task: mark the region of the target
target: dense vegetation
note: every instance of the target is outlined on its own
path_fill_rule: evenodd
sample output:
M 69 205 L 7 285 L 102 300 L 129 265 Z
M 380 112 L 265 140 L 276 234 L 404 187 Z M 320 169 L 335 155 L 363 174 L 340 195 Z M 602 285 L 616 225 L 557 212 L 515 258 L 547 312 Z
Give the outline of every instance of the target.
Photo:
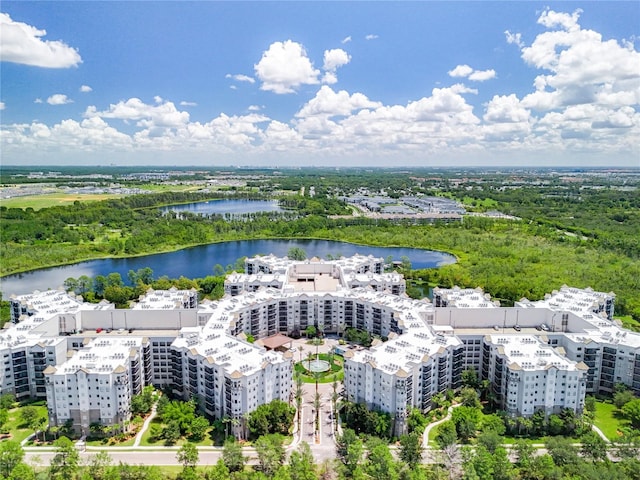
M 617 293 L 616 312 L 640 320 L 640 300 L 636 293 L 640 285 L 639 241 L 640 227 L 637 188 L 611 185 L 600 188 L 582 182 L 582 187 L 549 181 L 550 185 L 521 185 L 507 189 L 511 177 L 491 175 L 456 186 L 447 175 L 425 178 L 401 174 L 329 175 L 325 172 L 321 175 L 302 175 L 254 181 L 262 188 L 290 188 L 298 192 L 301 187 L 317 185 L 314 198 L 292 196 L 289 206 L 298 208 L 325 209 L 322 215 L 304 215 L 300 212 L 280 214 L 253 214 L 244 218 L 228 219 L 219 216 L 163 215 L 156 206 L 213 197 L 213 194 L 166 193 L 133 196 L 87 204 L 77 202 L 73 205 L 39 210 L 0 208 L 0 226 L 4 235 L 0 247 L 0 272 L 4 275 L 36 268 L 107 256 L 124 256 L 169 250 L 218 241 L 257 238 L 322 238 L 385 246 L 409 246 L 448 251 L 458 255 L 459 263 L 434 270 L 408 272 L 408 280 L 429 285 L 481 287 L 507 304 L 523 297 L 536 299 L 564 284 Z M 335 219 L 326 217 L 338 204 L 327 196 L 331 192 L 342 194 L 362 188 L 383 188 L 384 182 L 402 194 L 435 193 L 459 198 L 471 209 L 486 210 L 489 205 L 521 217 L 522 221 L 509 221 L 467 216 L 463 224 L 424 226 L 360 217 Z M 607 186 L 610 180 L 594 179 Z M 243 191 L 244 196 L 261 194 Z

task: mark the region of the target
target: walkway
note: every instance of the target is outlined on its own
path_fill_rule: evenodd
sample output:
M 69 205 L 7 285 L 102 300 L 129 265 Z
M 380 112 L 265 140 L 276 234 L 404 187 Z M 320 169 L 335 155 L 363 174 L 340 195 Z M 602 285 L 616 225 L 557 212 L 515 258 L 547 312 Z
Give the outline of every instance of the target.
M 140 430 L 137 434 L 134 442 L 133 447 L 138 447 L 146 430 L 147 430 L 151 421 L 156 417 L 157 413 L 156 407 L 156 403 L 153 404 L 152 410 L 149 416 L 145 420 Z

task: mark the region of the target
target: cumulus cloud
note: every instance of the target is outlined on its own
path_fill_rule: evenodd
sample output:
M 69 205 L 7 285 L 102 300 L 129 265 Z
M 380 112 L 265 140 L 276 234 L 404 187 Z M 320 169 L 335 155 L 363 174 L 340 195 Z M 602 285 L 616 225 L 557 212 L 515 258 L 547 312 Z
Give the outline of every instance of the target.
M 379 38 L 379 36 L 375 34 L 369 34 L 365 36 L 366 41 L 367 40 L 373 40 Z
M 344 44 L 348 43 L 352 41 L 352 37 L 350 36 L 348 36 L 344 38 L 341 42 L 343 44 Z
M 255 83 L 255 79 L 252 77 L 242 74 L 238 74 L 232 75 L 234 74 L 227 74 L 226 73 L 225 78 L 232 79 L 241 82 L 247 82 L 252 84 Z
M 468 65 L 464 64 L 466 65 L 459 65 L 457 66 L 452 70 L 448 72 L 448 75 L 452 77 L 467 77 L 473 72 L 473 68 L 472 68 Z
M 345 51 L 341 49 L 333 49 L 331 50 L 325 50 L 324 57 L 323 69 L 325 72 L 322 79 L 322 83 L 327 84 L 334 84 L 338 82 L 336 71 L 339 67 L 343 66 L 349 63 L 352 57 Z
M 67 95 L 61 94 L 54 94 L 47 98 L 47 103 L 51 105 L 62 105 L 66 104 L 73 103 L 73 100 L 69 99 Z M 36 101 L 36 103 L 40 103 L 38 102 Z
M 506 38 L 507 43 L 512 44 L 514 44 L 521 48 L 524 46 L 524 41 L 523 43 L 521 33 L 513 33 L 508 30 L 507 29 L 504 33 Z
M 454 77 L 466 77 L 470 80 L 475 81 L 484 81 L 495 78 L 496 74 L 495 70 L 491 69 L 482 71 L 474 69 L 468 65 L 464 64 L 465 65 L 458 65 L 452 70 L 448 72 L 449 76 Z
M 323 69 L 327 71 L 335 71 L 336 69 L 349 63 L 352 57 L 345 51 L 341 49 L 333 49 L 331 50 L 325 50 L 324 55 L 324 60 Z
M 84 93 L 88 93 L 92 91 L 93 90 L 90 86 L 86 85 L 82 85 L 79 90 L 80 92 Z
M 5 103 L 0 101 L 0 111 L 5 110 L 6 106 Z
M 34 103 L 38 104 L 42 104 L 43 103 L 42 99 L 38 98 L 37 97 L 34 101 Z
M 495 70 L 491 69 L 487 69 L 489 70 L 480 71 L 476 70 L 468 76 L 469 80 L 474 81 L 480 81 L 480 82 L 495 78 L 496 78 L 496 74 Z
M 182 101 L 178 104 L 181 106 L 197 106 L 197 103 L 195 102 L 186 101 Z
M 561 13 L 546 9 L 538 19 L 538 23 L 550 29 L 538 35 L 530 46 L 521 45 L 521 57 L 529 65 L 547 72 L 536 77 L 534 81 L 535 90 L 523 99 L 523 104 L 532 109 L 543 111 L 565 108 L 569 106 L 594 103 L 616 108 L 640 103 L 640 53 L 634 50 L 633 46 L 625 42 L 620 43 L 613 39 L 604 41 L 600 33 L 587 29 L 582 29 L 579 23 L 580 9 L 571 14 Z
M 260 61 L 254 67 L 257 76 L 262 82 L 261 89 L 279 94 L 293 93 L 299 86 L 319 83 L 318 77 L 320 73 L 313 65 L 307 56 L 305 49 L 301 44 L 288 40 L 284 42 L 274 42 L 263 55 Z
M 329 86 L 322 86 L 314 98 L 309 101 L 295 116 L 299 118 L 319 115 L 332 116 L 346 116 L 355 111 L 363 109 L 374 109 L 382 106 L 381 102 L 375 102 L 370 100 L 364 95 L 360 93 L 355 93 L 351 95 L 347 92 L 343 90 L 335 93 Z
M 505 123 L 527 122 L 530 118 L 530 111 L 523 106 L 515 94 L 511 94 L 503 96 L 495 95 L 488 104 L 483 119 L 488 122 Z
M 255 67 L 255 79 L 263 90 L 284 93 L 296 91 L 300 86 L 318 84 L 321 76 L 324 83 L 311 97 L 300 100 L 300 106 L 293 117 L 272 119 L 263 114 L 265 106 L 249 105 L 244 115 L 220 115 L 207 121 L 192 121 L 186 111 L 159 97 L 146 103 L 136 98 L 118 102 L 102 110 L 92 106 L 86 109 L 83 121 L 64 120 L 52 126 L 40 122 L 3 126 L 0 137 L 3 153 L 11 161 L 59 148 L 72 152 L 103 152 L 110 159 L 113 150 L 136 152 L 136 159 L 145 152 L 159 160 L 180 153 L 199 162 L 214 155 L 240 163 L 242 158 L 252 164 L 303 158 L 337 163 L 360 158 L 369 165 L 399 161 L 421 164 L 432 159 L 451 164 L 460 159 L 484 159 L 489 163 L 501 158 L 548 162 L 550 158 L 576 163 L 587 164 L 586 157 L 636 165 L 640 150 L 640 59 L 630 42 L 603 39 L 599 33 L 581 28 L 578 11 L 571 14 L 556 13 L 548 9 L 537 17 L 544 30 L 527 46 L 519 34 L 508 32 L 506 41 L 518 46 L 522 60 L 538 75 L 528 91 L 516 94 L 504 91 L 479 106 L 470 96 L 478 94 L 478 90 L 462 83 L 485 81 L 496 76 L 495 70 L 476 70 L 470 65 L 458 65 L 447 73 L 458 83 L 436 88 L 422 98 L 412 99 L 403 104 L 386 104 L 357 91 L 338 90 L 327 85 L 337 81 L 336 70 L 351 60 L 342 49 L 326 50 L 321 69 L 315 69 L 301 45 L 291 41 L 272 44 Z M 120 131 L 115 118 L 127 123 Z M 164 158 L 157 152 L 168 152 Z M 236 82 L 244 81 L 229 75 Z
M 97 111 L 95 106 L 88 107 L 83 116 L 90 118 L 98 117 L 103 118 L 119 119 L 124 121 L 137 120 L 137 125 L 144 127 L 177 127 L 185 125 L 189 122 L 189 113 L 184 111 L 179 111 L 172 102 L 164 102 L 159 96 L 154 97 L 155 105 L 150 105 L 146 104 L 137 98 L 132 98 L 126 101 L 121 101 L 116 104 L 111 104 L 107 110 L 101 111 Z
M 25 23 L 14 21 L 7 13 L 0 13 L 0 60 L 15 63 L 47 68 L 66 68 L 78 65 L 82 60 L 77 50 L 60 41 L 41 40 L 47 32 Z

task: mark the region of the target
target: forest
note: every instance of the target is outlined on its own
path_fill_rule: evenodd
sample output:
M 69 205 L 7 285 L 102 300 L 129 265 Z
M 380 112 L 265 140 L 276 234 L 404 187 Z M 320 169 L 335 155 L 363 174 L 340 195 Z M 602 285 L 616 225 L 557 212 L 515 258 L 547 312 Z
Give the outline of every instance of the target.
M 563 181 L 565 173 L 529 175 L 523 173 L 346 171 L 336 172 L 311 170 L 258 175 L 253 172 L 245 187 L 234 191 L 170 192 L 128 196 L 97 202 L 82 202 L 37 210 L 0 207 L 0 225 L 3 240 L 0 244 L 0 274 L 4 275 L 107 256 L 129 256 L 181 249 L 190 246 L 230 240 L 270 238 L 317 238 L 380 246 L 405 246 L 445 251 L 457 255 L 458 263 L 436 269 L 404 272 L 411 285 L 481 287 L 506 305 L 525 297 L 535 300 L 565 284 L 616 292 L 616 313 L 640 321 L 640 241 L 640 199 L 637 176 L 579 175 Z M 417 225 L 410 219 L 393 222 L 360 216 L 335 218 L 330 216 L 348 211 L 338 197 L 363 190 L 374 194 L 382 191 L 399 195 L 440 195 L 457 199 L 471 212 L 478 214 L 494 209 L 515 216 L 520 220 L 508 220 L 466 215 L 462 223 Z M 160 206 L 219 198 L 265 198 L 274 193 L 288 211 L 249 214 L 239 217 L 162 214 Z M 300 195 L 303 186 L 308 190 L 315 185 L 315 196 Z

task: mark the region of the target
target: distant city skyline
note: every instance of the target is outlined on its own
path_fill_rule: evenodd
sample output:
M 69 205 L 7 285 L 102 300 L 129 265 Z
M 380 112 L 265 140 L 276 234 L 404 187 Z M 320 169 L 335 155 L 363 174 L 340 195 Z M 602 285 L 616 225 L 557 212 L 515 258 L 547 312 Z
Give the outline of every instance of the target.
M 0 162 L 5 165 L 275 166 L 406 167 L 521 166 L 640 167 L 640 2 L 213 2 L 4 2 L 0 8 Z

